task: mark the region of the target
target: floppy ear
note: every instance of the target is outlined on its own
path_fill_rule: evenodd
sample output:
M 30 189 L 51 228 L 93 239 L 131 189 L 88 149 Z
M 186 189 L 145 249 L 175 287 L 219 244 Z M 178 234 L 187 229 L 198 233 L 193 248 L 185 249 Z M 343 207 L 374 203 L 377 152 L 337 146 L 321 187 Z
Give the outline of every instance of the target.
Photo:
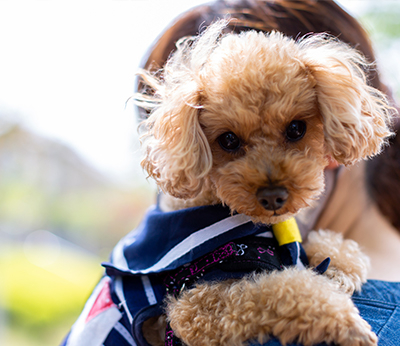
M 216 46 L 222 31 L 227 25 L 227 21 L 219 21 L 208 28 L 204 33 L 194 40 L 186 37 L 177 43 L 177 50 L 166 63 L 163 73 L 162 78 L 158 79 L 143 70 L 140 75 L 143 79 L 156 93 L 152 96 L 141 94 L 135 94 L 135 103 L 151 111 L 149 118 L 142 123 L 140 127 L 146 151 L 142 166 L 164 192 L 179 198 L 192 198 L 199 194 L 207 180 L 208 174 L 212 166 L 212 156 L 211 149 L 199 121 L 199 113 L 201 108 L 201 95 L 203 75 L 202 70 L 212 52 Z
M 306 66 L 316 82 L 315 88 L 320 112 L 323 119 L 327 153 L 340 163 L 347 165 L 374 155 L 378 154 L 391 134 L 389 126 L 392 107 L 389 106 L 385 97 L 380 91 L 367 85 L 365 72 L 369 66 L 364 57 L 354 49 L 341 42 L 322 35 L 317 35 L 306 38 L 300 42 L 300 46 L 303 51 Z
M 201 190 L 205 182 L 205 179 L 212 166 L 212 155 L 207 139 L 202 130 L 199 121 L 199 110 L 185 102 L 180 102 L 170 109 L 163 107 L 158 108 L 143 125 L 142 128 L 147 128 L 143 134 L 146 143 L 145 150 L 146 148 L 145 156 L 141 163 L 143 167 L 163 191 L 173 196 L 186 199 L 195 197 Z

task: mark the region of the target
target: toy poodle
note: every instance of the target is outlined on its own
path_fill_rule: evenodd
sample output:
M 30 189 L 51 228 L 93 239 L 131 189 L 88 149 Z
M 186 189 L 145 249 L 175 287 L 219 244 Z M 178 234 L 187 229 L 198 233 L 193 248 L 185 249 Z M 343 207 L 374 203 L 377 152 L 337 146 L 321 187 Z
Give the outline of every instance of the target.
M 249 216 L 255 224 L 273 225 L 282 223 L 313 203 L 324 189 L 324 169 L 332 159 L 343 165 L 350 165 L 379 153 L 391 134 L 389 127 L 391 109 L 382 93 L 367 84 L 365 71 L 370 67 L 362 55 L 342 42 L 326 35 L 311 35 L 296 41 L 278 32 L 264 33 L 250 31 L 239 34 L 228 33 L 227 21 L 219 21 L 209 26 L 200 36 L 181 39 L 160 76 L 144 71 L 139 74 L 149 89 L 136 96 L 136 104 L 149 110 L 149 117 L 140 126 L 145 153 L 142 165 L 163 192 L 162 207 L 165 211 L 197 206 L 220 204 L 228 206 L 232 212 Z M 200 280 L 189 288 L 166 298 L 165 315 L 174 335 L 187 345 L 243 345 L 252 340 L 264 343 L 272 334 L 283 343 L 298 342 L 307 346 L 323 342 L 341 345 L 377 345 L 377 339 L 370 327 L 360 316 L 351 299 L 351 293 L 360 289 L 367 276 L 368 261 L 354 241 L 342 239 L 341 235 L 328 231 L 310 232 L 304 248 L 310 263 L 302 268 L 295 265 L 272 271 L 260 270 L 246 275 L 240 279 L 204 281 Z M 331 261 L 329 268 L 321 274 L 313 269 L 328 257 Z

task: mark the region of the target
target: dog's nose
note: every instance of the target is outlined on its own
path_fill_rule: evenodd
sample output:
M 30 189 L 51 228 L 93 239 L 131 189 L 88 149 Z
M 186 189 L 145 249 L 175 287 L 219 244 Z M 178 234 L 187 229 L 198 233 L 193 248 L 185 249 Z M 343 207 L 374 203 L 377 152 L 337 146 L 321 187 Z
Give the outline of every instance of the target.
M 283 187 L 279 186 L 271 186 L 259 188 L 256 195 L 259 202 L 266 210 L 277 210 L 281 208 L 285 204 L 287 200 L 289 195 L 287 189 Z

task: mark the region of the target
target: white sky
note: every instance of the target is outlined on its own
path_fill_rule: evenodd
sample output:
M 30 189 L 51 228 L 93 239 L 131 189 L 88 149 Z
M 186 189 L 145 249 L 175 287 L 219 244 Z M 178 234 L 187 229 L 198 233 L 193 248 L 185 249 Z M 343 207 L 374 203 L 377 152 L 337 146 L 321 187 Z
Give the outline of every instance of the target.
M 28 127 L 41 134 L 61 140 L 72 147 L 97 168 L 116 177 L 125 177 L 132 167 L 137 167 L 139 154 L 134 152 L 134 147 L 138 147 L 135 119 L 132 106 L 124 104 L 133 93 L 134 75 L 140 60 L 149 45 L 176 15 L 205 0 L 105 0 L 87 1 L 33 0 L 29 1 L 3 0 L 0 4 L 0 115 L 7 111 L 17 113 L 17 119 Z M 351 10 L 366 4 L 364 0 L 344 1 L 345 5 Z
M 15 1 L 0 1 L 0 113 L 3 109 L 18 113 L 20 121 L 41 134 L 62 140 L 70 145 L 93 164 L 102 170 L 117 175 L 123 175 L 136 161 L 132 162 L 132 143 L 137 145 L 136 130 L 132 106 L 124 104 L 133 93 L 134 75 L 140 60 L 149 45 L 177 13 L 202 1 L 133 0 L 101 1 L 30 1 L 23 2 Z

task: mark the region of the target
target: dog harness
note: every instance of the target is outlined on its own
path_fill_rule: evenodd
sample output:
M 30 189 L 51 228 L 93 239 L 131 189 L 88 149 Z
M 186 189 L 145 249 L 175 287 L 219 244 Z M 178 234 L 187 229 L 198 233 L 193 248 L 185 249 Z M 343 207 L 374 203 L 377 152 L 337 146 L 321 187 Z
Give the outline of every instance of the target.
M 295 229 L 291 236 L 287 237 L 288 232 L 294 229 L 293 220 L 274 228 L 274 233 L 270 226 L 252 223 L 250 217 L 240 214 L 232 214 L 229 208 L 219 205 L 192 208 L 164 213 L 156 206 L 150 209 L 139 226 L 120 241 L 112 252 L 109 262 L 103 263 L 106 272 L 86 304 L 84 309 L 61 346 L 85 346 L 89 345 L 110 346 L 116 345 L 123 346 L 149 345 L 144 338 L 142 331 L 143 323 L 150 318 L 163 314 L 163 301 L 167 293 L 178 295 L 181 290 L 194 284 L 199 280 L 223 280 L 242 277 L 250 272 L 265 270 L 278 270 L 288 265 L 308 266 L 308 262 Z

